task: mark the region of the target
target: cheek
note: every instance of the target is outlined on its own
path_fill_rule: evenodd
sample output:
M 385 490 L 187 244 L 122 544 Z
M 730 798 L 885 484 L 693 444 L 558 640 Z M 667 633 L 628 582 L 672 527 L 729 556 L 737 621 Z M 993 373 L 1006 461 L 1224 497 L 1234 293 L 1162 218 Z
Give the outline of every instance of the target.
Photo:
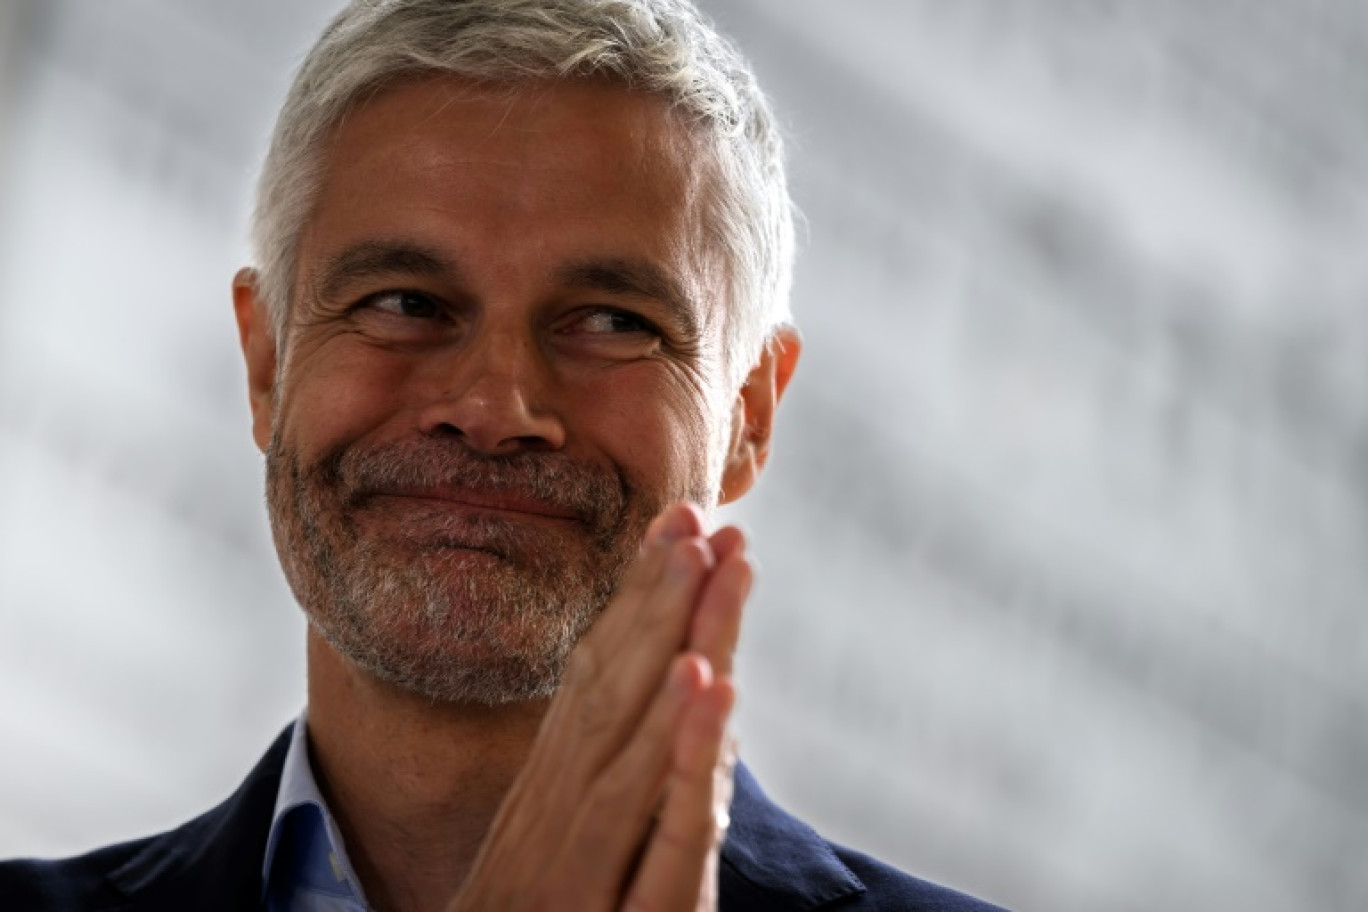
M 669 499 L 700 495 L 699 487 L 710 477 L 709 455 L 714 445 L 713 418 L 706 395 L 683 378 L 644 366 L 642 370 L 619 370 L 579 385 L 576 397 L 583 430 L 594 437 L 610 459 L 624 470 L 633 484 L 658 491 Z
M 411 371 L 401 360 L 368 357 L 339 340 L 310 349 L 303 349 L 287 365 L 283 378 L 276 433 L 289 440 L 306 460 L 342 443 L 349 442 L 370 434 L 402 413 L 402 393 Z

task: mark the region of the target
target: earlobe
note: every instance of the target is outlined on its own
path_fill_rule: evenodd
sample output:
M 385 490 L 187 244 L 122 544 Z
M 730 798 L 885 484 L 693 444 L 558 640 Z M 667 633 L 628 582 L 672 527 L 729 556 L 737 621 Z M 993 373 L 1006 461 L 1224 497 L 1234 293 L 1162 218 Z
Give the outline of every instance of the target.
M 719 494 L 719 503 L 726 504 L 736 501 L 753 487 L 765 465 L 769 454 L 775 412 L 793 374 L 801 351 L 801 339 L 796 329 L 787 326 L 777 329 L 767 342 L 761 355 L 738 394 L 734 408 L 730 442 Z
M 264 453 L 270 442 L 274 414 L 274 390 L 277 366 L 277 352 L 274 328 L 264 299 L 259 290 L 258 276 L 255 270 L 243 267 L 235 276 L 233 282 L 233 303 L 247 374 L 249 402 L 251 408 L 254 440 Z

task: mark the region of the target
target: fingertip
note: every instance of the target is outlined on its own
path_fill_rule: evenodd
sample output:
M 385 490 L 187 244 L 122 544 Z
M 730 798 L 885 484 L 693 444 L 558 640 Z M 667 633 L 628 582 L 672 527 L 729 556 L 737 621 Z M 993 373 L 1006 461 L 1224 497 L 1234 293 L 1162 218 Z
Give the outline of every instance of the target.
M 753 586 L 756 578 L 761 573 L 761 567 L 760 562 L 756 556 L 752 554 L 746 554 L 745 556 L 747 591 Z
M 745 582 L 748 587 L 756 575 L 758 563 L 755 557 L 749 554 L 735 554 L 729 557 L 727 563 L 736 567 L 735 571 Z
M 740 555 L 745 553 L 748 545 L 748 537 L 746 532 L 742 527 L 735 525 L 728 525 L 714 532 L 708 539 L 710 545 L 719 562 L 734 554 Z
M 703 519 L 700 509 L 689 502 L 679 502 L 666 507 L 650 524 L 645 539 L 646 544 L 663 544 L 703 535 Z
M 714 576 L 723 588 L 731 593 L 733 599 L 743 604 L 749 596 L 754 582 L 755 570 L 754 558 L 744 554 L 732 554 L 717 564 Z

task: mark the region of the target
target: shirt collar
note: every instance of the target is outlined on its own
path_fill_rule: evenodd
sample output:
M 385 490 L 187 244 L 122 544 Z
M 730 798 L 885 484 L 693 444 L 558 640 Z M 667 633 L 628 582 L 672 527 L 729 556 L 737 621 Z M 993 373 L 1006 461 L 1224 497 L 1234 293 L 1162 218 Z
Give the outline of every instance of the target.
M 263 895 L 291 895 L 300 889 L 353 899 L 365 909 L 364 894 L 347 855 L 343 838 L 318 786 L 309 757 L 306 707 L 295 722 L 284 761 L 262 868 Z
M 801 898 L 805 909 L 865 891 L 864 883 L 838 858 L 831 846 L 808 827 L 771 803 L 743 763 L 738 765 L 731 814 L 732 823 L 722 850 L 721 888 L 723 895 L 747 896 L 756 886 L 775 895 Z M 303 890 L 335 897 L 348 897 L 359 908 L 368 908 L 335 821 L 319 789 L 309 758 L 306 709 L 294 725 L 283 766 L 262 871 L 268 909 L 289 907 L 287 902 L 277 903 L 272 896 L 290 897 Z

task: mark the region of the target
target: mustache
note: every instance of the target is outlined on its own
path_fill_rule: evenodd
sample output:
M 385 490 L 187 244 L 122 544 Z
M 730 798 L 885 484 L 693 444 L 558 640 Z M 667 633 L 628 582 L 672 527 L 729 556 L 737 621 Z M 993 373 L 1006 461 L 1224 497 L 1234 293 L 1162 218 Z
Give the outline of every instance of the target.
M 587 465 L 562 453 L 526 451 L 492 455 L 476 453 L 458 440 L 418 438 L 365 447 L 339 446 L 325 453 L 313 468 L 339 492 L 347 508 L 363 507 L 370 498 L 397 490 L 418 489 L 464 489 L 536 501 L 566 512 L 592 529 L 601 531 L 621 524 L 630 498 L 630 486 L 620 470 Z

